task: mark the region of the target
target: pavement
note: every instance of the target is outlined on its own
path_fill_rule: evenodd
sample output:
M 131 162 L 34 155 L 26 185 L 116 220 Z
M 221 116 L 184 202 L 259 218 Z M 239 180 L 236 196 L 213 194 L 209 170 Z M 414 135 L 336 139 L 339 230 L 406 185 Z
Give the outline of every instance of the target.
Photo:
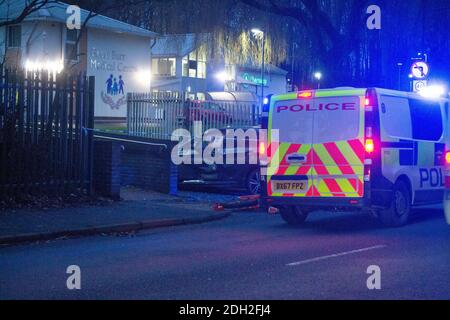
M 303 227 L 297 228 L 288 226 L 277 216 L 269 216 L 261 212 L 236 212 L 226 219 L 205 224 L 166 228 L 142 231 L 130 236 L 97 236 L 65 239 L 65 240 L 0 247 L 0 299 L 155 299 L 159 300 L 180 299 L 196 300 L 205 299 L 267 300 L 366 299 L 371 300 L 394 299 L 427 299 L 450 300 L 450 228 L 441 209 L 422 208 L 416 211 L 411 223 L 403 228 L 393 229 L 385 228 L 376 220 L 364 214 L 320 212 L 312 213 Z M 72 265 L 80 266 L 81 290 L 69 290 L 66 286 L 67 268 Z M 369 290 L 367 285 L 371 265 L 379 267 L 381 290 Z
M 219 213 L 212 211 L 211 206 L 217 201 L 227 201 L 235 196 L 222 196 L 183 192 L 176 196 L 166 195 L 130 187 L 121 190 L 123 201 L 117 202 L 100 202 L 104 205 L 71 207 L 67 208 L 50 208 L 45 210 L 27 209 L 0 211 L 0 244 L 15 244 L 23 242 L 49 240 L 66 237 L 83 236 L 98 234 L 135 232 L 139 230 L 208 222 L 226 217 L 228 213 Z

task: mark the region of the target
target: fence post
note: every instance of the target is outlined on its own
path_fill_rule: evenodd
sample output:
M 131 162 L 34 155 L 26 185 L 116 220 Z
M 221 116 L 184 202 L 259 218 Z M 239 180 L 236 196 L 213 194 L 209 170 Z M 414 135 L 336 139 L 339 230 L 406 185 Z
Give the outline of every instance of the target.
M 127 95 L 127 134 L 131 134 L 129 133 L 132 132 L 131 127 L 131 113 L 132 107 L 131 109 L 132 97 L 132 93 L 128 92 Z
M 89 182 L 87 190 L 89 196 L 93 194 L 93 169 L 94 161 L 94 145 L 93 141 L 94 131 L 93 133 L 94 127 L 95 105 L 95 77 L 90 75 L 89 79 L 89 83 L 88 110 L 87 114 L 88 118 L 87 120 L 88 138 L 88 171 L 89 178 L 88 180 Z

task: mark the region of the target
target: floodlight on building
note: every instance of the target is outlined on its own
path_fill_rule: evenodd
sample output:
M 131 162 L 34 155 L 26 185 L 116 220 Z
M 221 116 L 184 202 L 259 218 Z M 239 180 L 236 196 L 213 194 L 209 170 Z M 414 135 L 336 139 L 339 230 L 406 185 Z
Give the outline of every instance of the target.
M 54 73 L 59 73 L 64 69 L 64 65 L 62 61 L 52 61 L 48 60 L 44 62 L 28 60 L 26 60 L 25 65 L 25 66 L 26 71 L 33 72 L 42 71 L 46 71 L 56 74 Z
M 142 69 L 136 72 L 136 77 L 137 81 L 143 85 L 150 87 L 151 82 L 152 78 L 152 74 L 150 70 L 148 69 Z
M 223 71 L 216 74 L 216 79 L 217 79 L 222 82 L 226 82 L 231 80 L 231 76 L 225 71 Z

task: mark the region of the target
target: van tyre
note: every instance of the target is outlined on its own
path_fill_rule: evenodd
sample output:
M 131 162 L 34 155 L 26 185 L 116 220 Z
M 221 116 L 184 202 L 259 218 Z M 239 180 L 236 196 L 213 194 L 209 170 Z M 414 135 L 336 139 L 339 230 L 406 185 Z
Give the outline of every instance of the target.
M 279 208 L 282 219 L 290 225 L 295 226 L 299 226 L 304 224 L 307 218 L 309 213 L 305 210 L 301 210 L 301 209 L 295 206 L 284 206 L 286 207 L 281 207 Z
M 380 219 L 383 224 L 388 227 L 399 227 L 403 226 L 407 224 L 410 216 L 411 210 L 411 196 L 410 191 L 406 183 L 402 181 L 398 181 L 394 186 L 393 190 L 393 194 L 390 207 L 388 209 L 380 211 L 379 216 Z

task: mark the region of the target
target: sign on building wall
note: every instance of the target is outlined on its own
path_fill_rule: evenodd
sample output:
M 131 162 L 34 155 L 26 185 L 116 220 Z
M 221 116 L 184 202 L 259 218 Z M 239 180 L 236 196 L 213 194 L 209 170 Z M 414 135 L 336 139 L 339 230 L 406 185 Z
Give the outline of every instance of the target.
M 126 117 L 126 98 L 128 92 L 145 92 L 149 91 L 150 85 L 150 67 L 151 63 L 150 54 L 150 38 L 134 36 L 129 34 L 121 34 L 98 30 L 91 30 L 88 35 L 88 46 L 87 69 L 88 75 L 96 77 L 95 117 Z

